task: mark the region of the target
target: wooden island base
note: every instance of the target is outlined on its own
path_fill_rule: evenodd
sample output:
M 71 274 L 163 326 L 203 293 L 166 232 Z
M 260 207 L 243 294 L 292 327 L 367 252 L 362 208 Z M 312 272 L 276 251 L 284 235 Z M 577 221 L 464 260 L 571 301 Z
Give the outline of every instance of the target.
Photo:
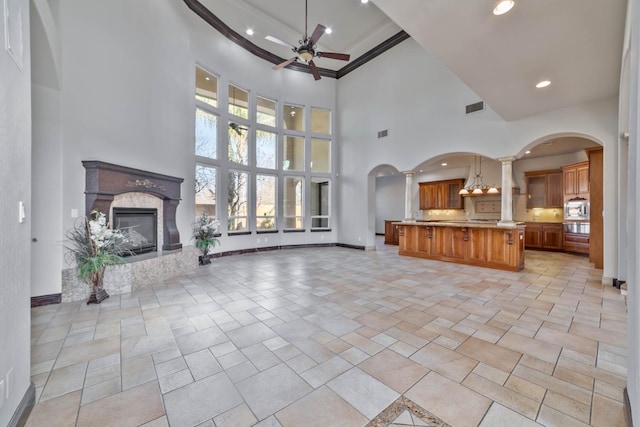
M 399 242 L 399 255 L 410 256 L 471 265 L 513 271 L 518 271 L 524 268 L 524 225 L 505 227 L 498 226 L 494 223 L 456 222 L 398 222 Z

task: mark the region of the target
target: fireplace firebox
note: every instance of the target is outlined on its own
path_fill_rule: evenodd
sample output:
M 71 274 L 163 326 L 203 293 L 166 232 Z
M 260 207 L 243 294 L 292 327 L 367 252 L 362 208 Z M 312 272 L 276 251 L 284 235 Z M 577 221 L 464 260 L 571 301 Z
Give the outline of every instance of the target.
M 119 229 L 127 239 L 125 246 L 130 252 L 124 255 L 140 254 L 157 250 L 157 210 L 145 208 L 128 208 L 114 207 L 112 223 L 114 229 Z

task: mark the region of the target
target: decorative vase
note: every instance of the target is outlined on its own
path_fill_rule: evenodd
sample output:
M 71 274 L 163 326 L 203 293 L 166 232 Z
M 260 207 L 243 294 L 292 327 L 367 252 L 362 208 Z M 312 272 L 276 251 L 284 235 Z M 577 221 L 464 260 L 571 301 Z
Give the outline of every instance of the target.
M 211 263 L 211 261 L 208 255 L 209 251 L 208 252 L 208 248 L 204 249 L 202 249 L 202 254 L 199 258 L 199 264 L 202 265 L 206 265 Z
M 103 286 L 104 270 L 106 269 L 102 268 L 94 274 L 92 278 L 92 291 L 88 300 L 87 301 L 87 305 L 92 304 L 99 304 L 105 299 L 109 297 L 108 293 L 106 291 Z

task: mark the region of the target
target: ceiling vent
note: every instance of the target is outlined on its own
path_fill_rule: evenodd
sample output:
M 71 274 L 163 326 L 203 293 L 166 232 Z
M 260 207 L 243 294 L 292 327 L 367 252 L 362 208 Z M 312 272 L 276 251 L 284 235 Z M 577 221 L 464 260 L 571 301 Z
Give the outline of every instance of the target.
M 388 130 L 386 129 L 381 131 L 380 131 L 377 133 L 378 139 L 383 138 L 388 136 Z
M 465 107 L 466 109 L 466 114 L 468 114 L 484 110 L 484 103 L 485 102 L 481 101 L 476 103 L 470 104 Z

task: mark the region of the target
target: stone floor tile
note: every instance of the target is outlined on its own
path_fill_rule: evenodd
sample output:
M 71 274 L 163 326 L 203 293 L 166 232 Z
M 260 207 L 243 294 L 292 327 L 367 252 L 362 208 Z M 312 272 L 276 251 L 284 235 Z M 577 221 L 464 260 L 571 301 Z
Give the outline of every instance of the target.
M 246 404 L 242 404 L 220 415 L 216 416 L 213 420 L 215 424 L 215 427 L 250 427 L 256 424 L 258 421 Z
M 158 379 L 160 387 L 162 393 L 165 394 L 176 389 L 184 386 L 193 382 L 193 379 L 189 370 L 185 369 L 180 371 L 169 374 Z
M 185 361 L 182 357 L 179 357 L 159 364 L 155 364 L 156 373 L 158 378 L 164 377 L 182 370 L 186 369 L 187 365 Z
M 367 419 L 357 410 L 332 390 L 325 386 L 323 386 L 288 406 L 276 414 L 277 419 L 283 427 L 297 427 L 301 426 L 310 427 L 345 426 L 363 426 L 367 423 Z
M 494 402 L 487 412 L 479 426 L 480 427 L 511 427 L 515 426 L 522 427 L 538 427 L 540 424 L 513 411 L 499 404 Z
M 75 425 L 78 413 L 82 393 L 81 389 L 49 400 L 40 402 L 33 407 L 26 424 L 26 427 L 50 427 L 53 419 L 60 425 L 69 426 Z
M 461 353 L 502 371 L 510 373 L 519 361 L 522 355 L 521 353 L 491 343 L 474 337 L 470 337 L 455 349 L 457 353 Z
M 475 367 L 478 363 L 478 361 L 434 343 L 430 343 L 417 352 L 412 355 L 410 359 L 429 369 L 440 373 L 457 382 L 462 381 Z
M 591 425 L 595 427 L 624 427 L 626 424 L 624 412 L 624 408 L 621 402 L 614 400 L 602 395 L 595 393 L 593 397 L 593 402 L 591 410 Z
M 153 381 L 82 406 L 78 414 L 77 427 L 94 426 L 98 424 L 102 427 L 119 427 L 138 426 L 158 418 L 164 415 L 164 411 L 162 399 L 157 381 Z
M 224 332 L 219 327 L 212 327 L 207 329 L 176 337 L 176 341 L 183 355 L 187 355 L 196 352 L 200 350 L 220 344 L 228 340 L 228 339 Z
M 430 372 L 415 385 L 404 395 L 422 407 L 452 425 L 463 427 L 474 427 L 479 424 L 491 404 L 491 400 L 435 372 Z
M 591 402 L 587 404 L 582 403 L 558 393 L 548 390 L 542 403 L 547 406 L 570 416 L 571 417 L 588 424 L 590 420 Z
M 325 384 L 330 380 L 354 366 L 340 356 L 336 356 L 311 368 L 300 374 L 303 379 L 314 388 L 317 388 Z
M 518 393 L 508 387 L 504 387 L 478 375 L 471 373 L 461 384 L 476 392 L 530 419 L 535 419 L 540 406 L 540 402 Z
M 413 361 L 402 356 L 391 350 L 386 349 L 361 363 L 358 367 L 397 392 L 402 394 L 412 386 L 420 379 L 430 371 L 428 369 Z
M 135 359 L 126 359 L 122 361 L 122 389 L 126 390 L 154 380 L 157 378 L 153 362 L 151 356 L 147 356 Z
M 188 355 L 184 358 L 193 377 L 197 381 L 208 376 L 221 372 L 222 368 L 209 349 L 205 349 L 198 352 L 192 353 Z
M 82 389 L 87 367 L 87 362 L 84 362 L 62 368 L 53 370 L 50 375 L 44 387 L 40 400 L 45 401 L 52 398 L 57 397 L 70 392 Z
M 590 425 L 588 423 L 584 423 L 561 412 L 549 407 L 545 405 L 542 405 L 537 418 L 536 421 L 540 424 L 547 426 L 577 427 L 586 427 Z
M 285 407 L 310 392 L 312 388 L 290 368 L 286 364 L 281 364 L 259 373 L 238 383 L 237 387 L 246 402 L 258 419 L 263 419 Z
M 120 375 L 116 377 L 90 386 L 85 384 L 82 395 L 81 406 L 95 401 L 121 392 L 122 391 Z
M 368 418 L 372 419 L 398 398 L 399 394 L 373 377 L 356 367 L 342 374 L 328 383 L 328 387 L 336 393 L 352 406 Z
M 164 401 L 167 417 L 171 426 L 194 426 L 211 419 L 241 404 L 242 398 L 234 386 L 225 374 L 221 372 L 172 391 L 164 395 Z

